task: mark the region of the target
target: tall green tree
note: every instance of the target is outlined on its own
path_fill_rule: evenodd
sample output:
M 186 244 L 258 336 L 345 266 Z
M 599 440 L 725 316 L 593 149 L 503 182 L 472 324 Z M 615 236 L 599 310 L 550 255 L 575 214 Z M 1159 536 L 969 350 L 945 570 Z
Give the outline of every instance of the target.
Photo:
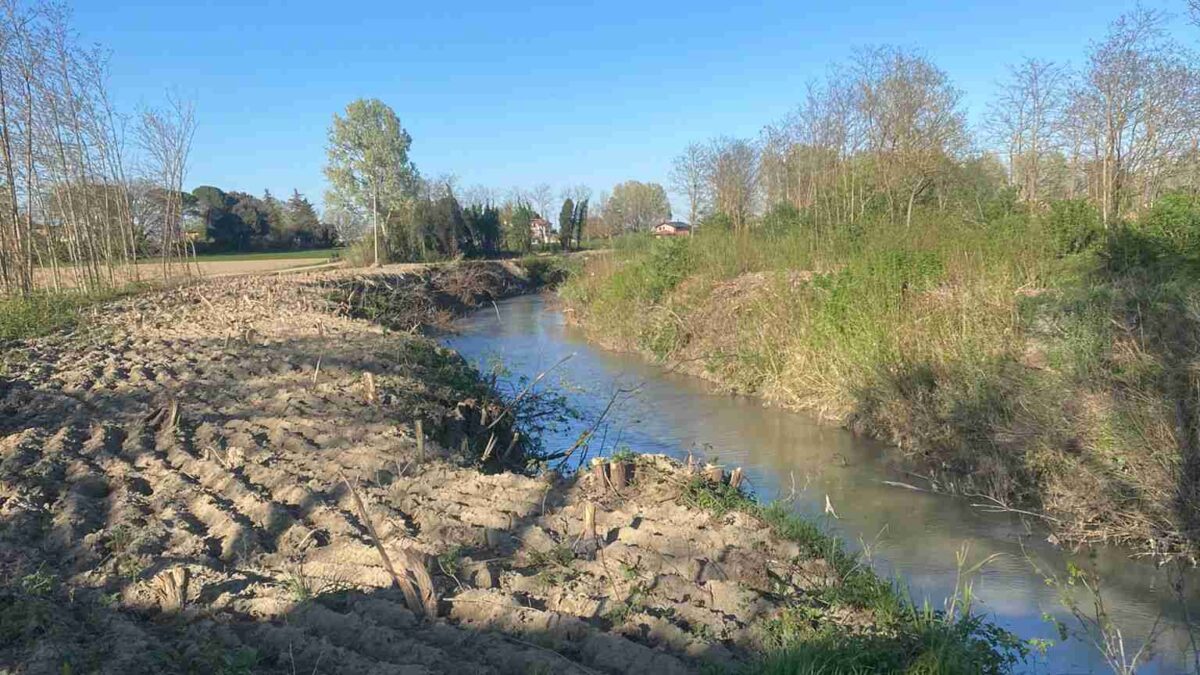
M 655 183 L 643 183 L 631 180 L 615 186 L 605 208 L 605 217 L 609 219 L 612 227 L 615 231 L 647 231 L 657 224 L 671 217 L 670 204 L 665 190 L 662 185 Z
M 322 237 L 320 232 L 321 226 L 315 208 L 298 190 L 294 190 L 292 195 L 283 207 L 283 214 L 286 224 L 286 228 L 294 245 L 301 247 L 311 247 L 318 244 L 317 240 Z
M 272 248 L 286 248 L 292 245 L 293 234 L 290 229 L 285 217 L 283 204 L 267 188 L 261 200 L 265 209 L 268 229 L 268 246 Z
M 484 205 L 476 203 L 464 210 L 464 219 L 471 234 L 476 250 L 485 255 L 492 255 L 498 252 L 502 231 L 500 210 L 490 204 Z
M 243 224 L 229 213 L 232 201 L 225 192 L 215 186 L 201 186 L 194 189 L 192 194 L 195 199 L 193 208 L 200 222 L 204 239 L 216 248 L 226 250 L 234 249 L 248 237 Z
M 513 207 L 508 226 L 508 230 L 506 234 L 506 243 L 509 248 L 527 254 L 532 248 L 532 222 L 536 216 L 533 208 L 527 203 L 519 200 Z
M 213 186 L 202 186 L 195 189 L 192 194 L 195 199 L 193 209 L 201 224 L 205 240 L 212 249 L 226 251 L 242 251 L 264 246 L 269 229 L 267 209 L 262 200 L 249 194 L 235 191 L 227 193 Z
M 434 246 L 438 253 L 447 257 L 455 257 L 461 254 L 469 255 L 473 253 L 474 246 L 461 207 L 453 194 L 446 194 L 438 198 L 422 200 L 418 206 L 417 217 L 421 224 L 425 235 L 433 240 Z
M 335 114 L 328 133 L 327 162 L 324 172 L 330 184 L 326 200 L 332 204 L 355 207 L 371 215 L 374 242 L 374 263 L 380 264 L 379 246 L 381 220 L 385 225 L 393 213 L 402 208 L 415 192 L 417 172 L 408 155 L 412 140 L 392 108 L 377 99 L 359 99 L 346 106 L 344 116 Z
M 568 197 L 564 201 L 560 211 L 559 222 L 559 234 L 560 244 L 563 250 L 569 250 L 574 233 L 576 213 L 576 209 L 572 199 Z
M 263 201 L 251 194 L 236 191 L 232 191 L 226 194 L 231 203 L 229 213 L 240 221 L 245 236 L 236 247 L 239 251 L 265 247 L 268 241 L 270 230 L 269 212 Z
M 573 218 L 575 246 L 578 249 L 582 247 L 582 239 L 584 230 L 588 217 L 588 207 L 589 199 L 585 198 L 576 205 L 575 210 L 575 214 Z

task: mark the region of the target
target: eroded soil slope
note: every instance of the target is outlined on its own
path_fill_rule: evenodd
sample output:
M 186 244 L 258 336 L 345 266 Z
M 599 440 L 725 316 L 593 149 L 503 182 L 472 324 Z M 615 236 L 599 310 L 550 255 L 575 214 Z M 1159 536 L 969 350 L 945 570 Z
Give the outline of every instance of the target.
M 341 315 L 348 305 L 329 288 L 362 287 L 362 280 L 313 276 L 217 280 L 123 300 L 74 334 L 7 346 L 0 378 L 0 668 L 29 673 L 140 672 L 418 673 L 423 672 L 693 672 L 709 661 L 743 660 L 756 649 L 756 627 L 778 612 L 777 597 L 815 595 L 839 581 L 829 568 L 741 514 L 716 517 L 682 504 L 682 470 L 664 459 L 640 458 L 629 486 L 619 491 L 593 477 L 565 478 L 494 471 L 521 458 L 504 424 L 486 428 L 500 408 L 461 359 L 424 337 Z M 433 576 L 437 619 L 411 612 L 376 546 L 376 537 L 393 565 L 416 560 Z M 867 618 L 848 612 L 825 619 L 855 627 Z M 416 420 L 428 439 L 418 449 Z

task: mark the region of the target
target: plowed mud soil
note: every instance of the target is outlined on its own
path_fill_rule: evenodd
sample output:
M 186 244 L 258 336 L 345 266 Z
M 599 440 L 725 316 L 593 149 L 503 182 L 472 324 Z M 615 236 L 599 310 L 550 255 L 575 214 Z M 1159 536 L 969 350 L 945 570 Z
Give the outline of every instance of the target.
M 746 660 L 756 650 L 756 626 L 778 612 L 774 597 L 818 592 L 838 580 L 826 562 L 808 557 L 743 513 L 714 516 L 680 500 L 685 471 L 662 457 L 637 458 L 629 484 L 619 490 L 590 471 L 572 477 L 503 470 L 521 458 L 508 430 L 488 426 L 483 386 L 462 359 L 411 328 L 490 297 L 523 290 L 507 267 L 468 291 L 423 272 L 362 277 L 350 272 L 212 280 L 121 300 L 72 333 L 4 346 L 0 385 L 0 672 L 27 673 L 683 673 Z M 424 288 L 429 297 L 390 317 L 390 331 L 329 290 L 372 286 Z M 435 597 L 428 613 L 410 607 L 387 566 L 413 581 L 427 570 Z

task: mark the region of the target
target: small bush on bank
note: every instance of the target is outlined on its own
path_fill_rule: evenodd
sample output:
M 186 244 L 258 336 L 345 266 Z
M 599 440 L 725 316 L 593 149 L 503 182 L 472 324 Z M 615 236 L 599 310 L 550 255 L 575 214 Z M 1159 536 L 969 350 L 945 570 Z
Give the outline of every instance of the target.
M 1083 199 L 1054 201 L 1050 206 L 1049 212 L 1044 218 L 1056 252 L 1061 255 L 1080 253 L 1090 248 L 1102 239 L 1103 229 L 1099 213 L 1091 203 Z
M 516 261 L 518 266 L 525 270 L 528 275 L 530 283 L 537 287 L 553 287 L 561 283 L 575 270 L 579 267 L 579 263 L 574 260 L 562 255 L 526 255 Z

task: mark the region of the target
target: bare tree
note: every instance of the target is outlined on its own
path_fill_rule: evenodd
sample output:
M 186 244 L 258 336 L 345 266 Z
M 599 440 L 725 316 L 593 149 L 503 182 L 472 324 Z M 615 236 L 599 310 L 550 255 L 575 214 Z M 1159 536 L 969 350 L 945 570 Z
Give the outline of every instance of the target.
M 1052 62 L 1029 59 L 1010 69 L 1009 78 L 990 107 L 988 118 L 988 129 L 994 138 L 1006 148 L 1010 181 L 1019 187 L 1022 200 L 1031 203 L 1037 203 L 1042 195 L 1043 168 L 1049 155 L 1057 150 L 1057 132 L 1060 128 L 1068 79 L 1064 68 Z
M 591 188 L 583 184 L 576 184 L 562 189 L 560 192 L 560 199 L 564 201 L 569 199 L 575 204 L 579 204 L 590 199 L 592 193 Z
M 748 226 L 749 220 L 753 213 L 755 192 L 757 183 L 758 152 L 750 141 L 725 137 L 719 137 L 710 142 L 707 154 L 707 167 L 705 173 L 708 192 L 712 195 L 714 209 L 730 218 L 736 230 L 741 230 Z
M 460 200 L 463 206 L 483 206 L 496 205 L 500 201 L 498 191 L 483 185 L 477 184 L 462 189 Z
M 810 82 L 804 100 L 792 114 L 780 124 L 764 128 L 760 164 L 760 183 L 768 204 L 789 203 L 798 210 L 805 209 L 821 222 L 834 224 L 849 222 L 861 215 L 868 202 L 867 185 L 860 177 L 864 147 L 863 118 L 858 91 L 853 85 L 852 73 L 833 68 L 825 82 Z
M 555 201 L 553 188 L 549 184 L 543 183 L 539 183 L 532 188 L 526 196 L 528 199 L 537 210 L 540 217 L 548 219 Z
M 673 161 L 671 172 L 669 178 L 673 189 L 687 198 L 689 207 L 689 221 L 694 227 L 707 205 L 708 197 L 706 175 L 706 170 L 709 165 L 708 149 L 699 143 L 691 143 Z
M 140 144 L 146 155 L 147 169 L 161 190 L 161 219 L 158 225 L 161 267 L 164 279 L 169 276 L 172 262 L 186 263 L 188 251 L 186 238 L 182 228 L 183 216 L 183 188 L 188 168 L 188 163 L 195 126 L 194 108 L 192 104 L 172 95 L 168 97 L 168 106 L 159 110 L 150 109 L 143 111 L 141 125 L 138 130 Z
M 186 151 L 194 125 L 190 107 L 172 103 L 172 109 L 144 114 L 138 136 L 155 188 L 148 192 L 172 202 L 156 212 L 163 218 L 148 219 L 136 209 L 132 189 L 140 180 L 127 170 L 124 129 L 125 119 L 116 111 L 107 88 L 107 59 L 102 49 L 81 47 L 65 5 L 50 1 L 0 0 L 0 182 L 0 286 L 8 293 L 28 293 L 40 282 L 58 290 L 69 288 L 91 290 L 137 278 L 136 264 L 145 237 L 141 227 L 154 227 L 168 245 L 177 238 L 181 200 L 168 197 L 182 189 L 181 171 L 186 171 Z M 119 273 L 119 267 L 131 267 L 131 274 Z M 173 136 L 177 144 L 167 143 L 166 136 Z
M 427 179 L 419 179 L 420 191 L 423 198 L 433 201 L 449 196 L 457 196 L 459 191 L 458 188 L 458 177 L 452 173 L 443 173 L 433 178 Z
M 967 145 L 965 118 L 960 108 L 961 95 L 950 83 L 946 74 L 921 55 L 894 48 L 880 48 L 860 53 L 855 63 L 856 85 L 860 93 L 861 115 L 867 137 L 868 150 L 874 157 L 894 216 L 902 201 L 906 225 L 910 225 L 915 202 L 948 167 L 950 163 Z
M 1091 47 L 1085 72 L 1075 90 L 1072 109 L 1082 130 L 1089 135 L 1096 169 L 1095 192 L 1106 225 L 1120 218 L 1125 207 L 1146 204 L 1153 199 L 1166 177 L 1179 167 L 1179 159 L 1193 148 L 1198 120 L 1197 100 L 1200 93 L 1200 75 L 1183 49 L 1165 34 L 1163 13 L 1141 7 L 1113 22 L 1105 39 Z

